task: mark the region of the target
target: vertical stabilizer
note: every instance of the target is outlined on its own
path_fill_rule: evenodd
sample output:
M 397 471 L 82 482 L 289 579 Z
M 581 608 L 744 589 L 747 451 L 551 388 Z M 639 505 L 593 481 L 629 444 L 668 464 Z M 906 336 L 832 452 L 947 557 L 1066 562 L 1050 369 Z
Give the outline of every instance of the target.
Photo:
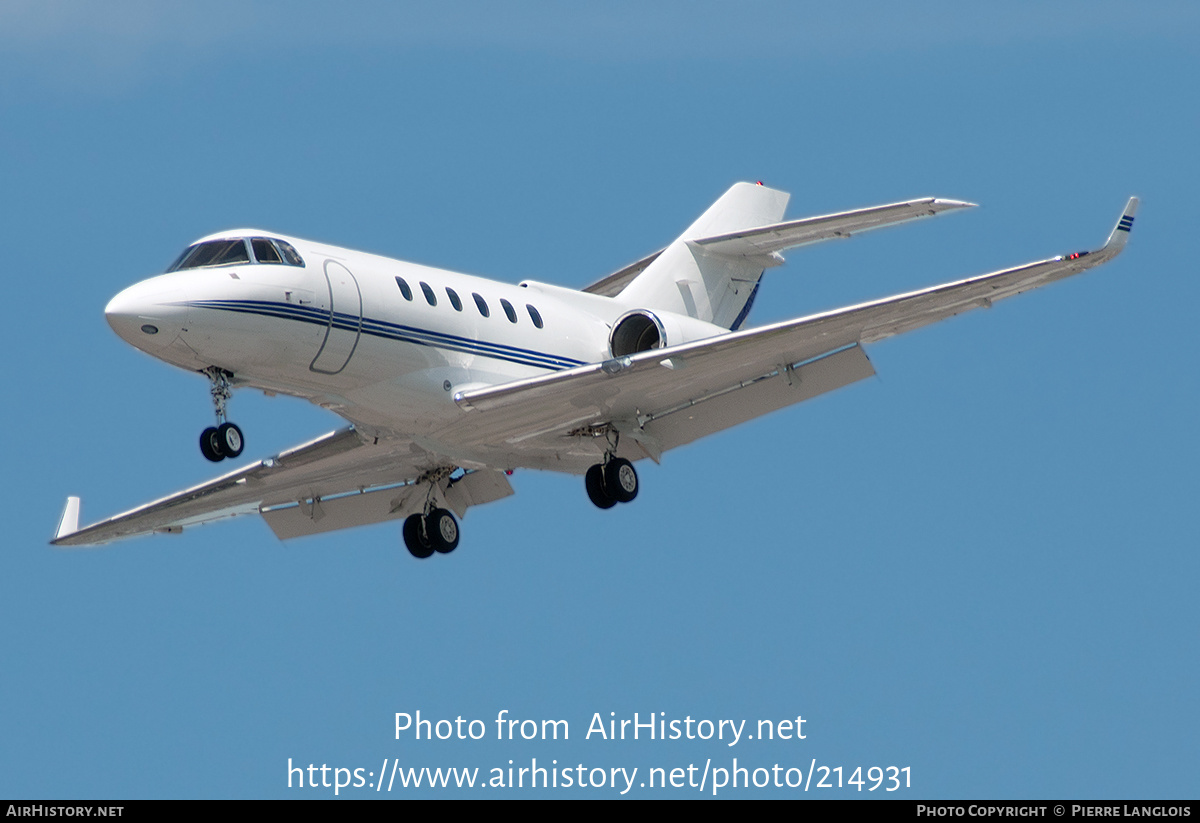
M 759 184 L 736 183 L 619 294 L 620 300 L 640 308 L 657 309 L 686 315 L 727 328 L 735 328 L 745 317 L 748 306 L 764 269 L 778 261 L 767 255 L 759 257 L 735 256 L 709 251 L 689 241 L 777 223 L 781 221 L 789 199 L 789 194 Z

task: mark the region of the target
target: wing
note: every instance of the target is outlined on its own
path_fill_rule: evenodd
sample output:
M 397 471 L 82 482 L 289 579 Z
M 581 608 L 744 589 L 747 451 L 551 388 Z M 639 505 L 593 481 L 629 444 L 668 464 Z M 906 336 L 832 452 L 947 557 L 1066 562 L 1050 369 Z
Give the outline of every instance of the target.
M 940 198 L 924 198 L 903 202 L 784 222 L 716 236 L 695 239 L 690 242 L 718 253 L 736 256 L 751 256 L 768 255 L 790 248 L 836 238 L 846 238 L 863 231 L 911 221 L 952 210 L 973 207 L 972 203 Z M 582 291 L 607 296 L 615 296 L 665 251 L 659 250 L 588 286 Z
M 52 545 L 64 546 L 94 545 L 153 532 L 176 533 L 189 526 L 240 515 L 261 513 L 275 533 L 282 539 L 405 517 L 423 506 L 429 485 L 417 489 L 416 480 L 432 480 L 441 504 L 463 515 L 465 508 L 513 493 L 503 473 L 483 471 L 450 478 L 450 467 L 432 462 L 429 454 L 407 440 L 365 439 L 351 427 L 330 433 L 265 460 L 86 527 L 78 529 L 79 498 L 69 498 Z
M 1139 201 L 1132 197 L 1102 249 L 1057 257 L 825 313 L 630 356 L 490 388 L 462 393 L 454 398 L 462 408 L 476 412 L 468 424 L 478 437 L 500 438 L 535 455 L 538 467 L 551 468 L 553 459 L 583 471 L 589 449 L 571 451 L 562 441 L 607 425 L 629 434 L 648 455 L 657 458 L 658 452 L 874 374 L 860 346 L 912 330 L 1079 273 L 1114 258 L 1124 247 Z

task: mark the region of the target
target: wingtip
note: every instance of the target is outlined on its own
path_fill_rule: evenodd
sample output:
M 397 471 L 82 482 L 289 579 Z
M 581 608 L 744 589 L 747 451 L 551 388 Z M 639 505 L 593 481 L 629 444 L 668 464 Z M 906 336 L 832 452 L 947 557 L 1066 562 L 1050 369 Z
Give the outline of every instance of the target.
M 1133 226 L 1136 213 L 1140 204 L 1139 197 L 1130 197 L 1117 223 L 1105 244 L 1105 248 L 1115 252 L 1121 250 L 1127 242 Z
M 978 204 L 970 202 L 947 198 L 931 198 L 931 204 L 936 207 L 942 210 L 969 208 L 976 208 Z
M 73 534 L 79 530 L 80 498 L 76 496 L 69 496 L 63 510 L 51 544 L 56 545 L 63 539 Z

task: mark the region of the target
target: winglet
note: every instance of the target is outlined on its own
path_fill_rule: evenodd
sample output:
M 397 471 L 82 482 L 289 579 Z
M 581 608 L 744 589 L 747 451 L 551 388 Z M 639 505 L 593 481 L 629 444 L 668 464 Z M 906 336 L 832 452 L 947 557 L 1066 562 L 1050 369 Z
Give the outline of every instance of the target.
M 949 210 L 978 207 L 978 204 L 967 201 L 956 200 L 947 198 L 932 198 L 929 204 L 932 209 L 940 212 Z
M 69 496 L 60 518 L 53 542 L 78 531 L 80 508 L 80 498 L 76 496 Z
M 1139 204 L 1139 199 L 1131 196 L 1118 222 L 1114 228 L 1105 244 L 1104 248 L 1115 253 L 1121 251 L 1127 242 Z

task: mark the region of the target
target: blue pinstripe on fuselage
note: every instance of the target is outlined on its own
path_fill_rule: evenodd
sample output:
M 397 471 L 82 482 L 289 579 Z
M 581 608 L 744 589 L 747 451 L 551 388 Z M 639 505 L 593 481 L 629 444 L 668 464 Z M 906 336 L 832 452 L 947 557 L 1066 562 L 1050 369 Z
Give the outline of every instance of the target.
M 333 326 L 339 329 L 366 334 L 386 339 L 495 358 L 519 364 L 552 370 L 558 370 L 584 365 L 584 361 L 498 343 L 477 340 L 447 333 L 350 314 L 333 312 Z M 196 308 L 252 314 L 268 317 L 294 320 L 321 326 L 330 326 L 330 312 L 325 309 L 264 300 L 197 300 L 176 304 Z

